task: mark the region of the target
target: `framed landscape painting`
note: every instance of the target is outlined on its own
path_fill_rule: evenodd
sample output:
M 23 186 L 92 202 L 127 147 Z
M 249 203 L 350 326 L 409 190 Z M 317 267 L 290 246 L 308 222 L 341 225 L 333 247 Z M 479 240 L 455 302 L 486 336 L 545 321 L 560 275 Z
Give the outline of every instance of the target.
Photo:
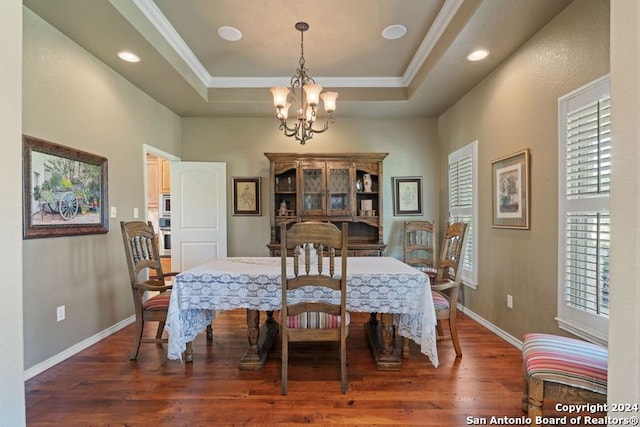
M 24 135 L 23 140 L 23 238 L 27 239 L 108 233 L 107 162 L 106 158 L 44 140 Z
M 499 228 L 529 229 L 530 196 L 529 183 L 529 149 L 524 150 L 492 161 L 492 204 L 493 208 L 492 227 Z

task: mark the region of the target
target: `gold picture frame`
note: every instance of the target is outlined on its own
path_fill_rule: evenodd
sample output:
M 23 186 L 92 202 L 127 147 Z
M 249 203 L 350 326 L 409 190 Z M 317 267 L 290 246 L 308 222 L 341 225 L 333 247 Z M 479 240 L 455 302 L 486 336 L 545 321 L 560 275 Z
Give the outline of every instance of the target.
M 492 227 L 497 228 L 530 229 L 530 184 L 529 167 L 530 157 L 529 148 L 492 161 Z

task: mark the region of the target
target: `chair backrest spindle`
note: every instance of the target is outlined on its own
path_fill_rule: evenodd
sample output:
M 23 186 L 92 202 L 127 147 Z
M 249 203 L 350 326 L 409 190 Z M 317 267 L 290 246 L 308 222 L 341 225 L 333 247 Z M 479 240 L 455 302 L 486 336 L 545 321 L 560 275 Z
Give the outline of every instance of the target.
M 437 247 L 437 228 L 435 222 L 431 221 L 407 221 L 404 225 L 404 252 L 403 261 L 407 264 L 426 273 L 435 272 L 438 264 Z

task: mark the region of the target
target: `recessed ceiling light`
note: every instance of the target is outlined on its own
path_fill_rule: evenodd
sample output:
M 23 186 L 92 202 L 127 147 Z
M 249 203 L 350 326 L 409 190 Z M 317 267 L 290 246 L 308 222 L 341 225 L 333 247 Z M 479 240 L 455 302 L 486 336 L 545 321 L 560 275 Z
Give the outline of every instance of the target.
M 225 40 L 230 41 L 239 41 L 242 37 L 242 33 L 236 28 L 228 26 L 223 26 L 218 28 L 217 33 L 219 37 Z
M 393 25 L 386 27 L 382 32 L 382 37 L 388 40 L 393 40 L 398 39 L 402 37 L 406 34 L 407 30 L 405 26 L 397 24 L 398 25 Z
M 478 50 L 474 51 L 467 56 L 468 61 L 478 61 L 483 59 L 487 57 L 489 53 L 487 50 L 486 50 L 480 49 L 482 50 Z
M 124 61 L 136 63 L 141 61 L 141 58 L 137 55 L 131 52 L 125 51 L 120 51 L 122 52 L 118 52 L 118 57 Z

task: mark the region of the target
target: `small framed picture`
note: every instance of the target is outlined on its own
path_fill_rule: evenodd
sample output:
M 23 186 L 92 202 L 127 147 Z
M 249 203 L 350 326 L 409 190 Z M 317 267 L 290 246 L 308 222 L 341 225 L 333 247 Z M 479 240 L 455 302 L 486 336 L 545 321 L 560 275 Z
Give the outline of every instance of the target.
M 393 180 L 394 206 L 394 215 L 398 216 L 403 215 L 422 215 L 422 192 L 421 177 L 394 177 Z
M 233 216 L 261 216 L 261 200 L 260 196 L 261 184 L 261 177 L 233 177 Z
M 529 183 L 529 149 L 518 152 L 492 161 L 492 204 L 493 208 L 492 227 L 497 228 L 529 229 L 530 196 Z

